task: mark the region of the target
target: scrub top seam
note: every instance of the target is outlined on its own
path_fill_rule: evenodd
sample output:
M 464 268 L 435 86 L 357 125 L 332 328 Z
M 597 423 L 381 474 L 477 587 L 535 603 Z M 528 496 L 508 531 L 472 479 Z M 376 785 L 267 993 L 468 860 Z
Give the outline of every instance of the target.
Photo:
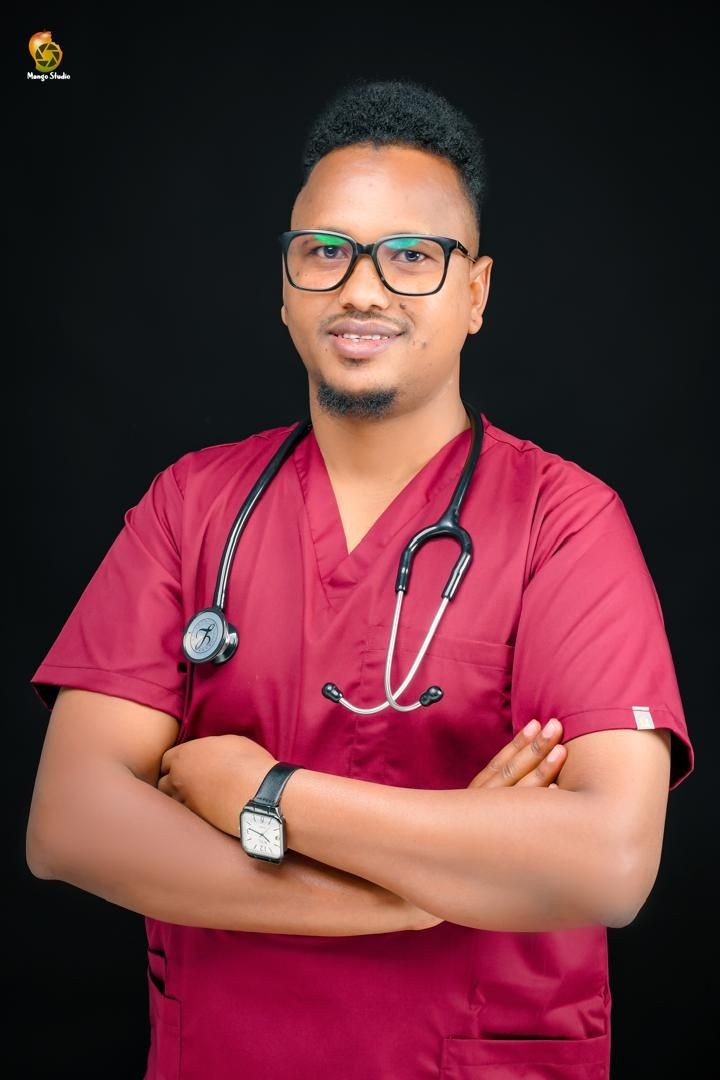
M 588 706 L 568 713 L 558 714 L 556 718 L 562 722 L 562 720 L 589 713 L 604 712 L 620 712 L 625 713 L 630 706 L 622 705 L 615 705 L 613 706 Z M 666 712 L 677 721 L 675 711 L 666 704 L 651 704 L 648 707 L 652 713 L 662 711 Z

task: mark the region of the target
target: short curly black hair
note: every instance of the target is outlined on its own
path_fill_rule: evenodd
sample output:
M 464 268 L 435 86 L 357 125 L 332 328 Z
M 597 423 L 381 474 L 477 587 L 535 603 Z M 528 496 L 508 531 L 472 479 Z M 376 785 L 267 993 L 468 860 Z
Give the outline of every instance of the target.
M 412 147 L 443 156 L 455 166 L 463 189 L 473 210 L 479 238 L 482 207 L 489 188 L 483 139 L 468 117 L 438 92 L 416 81 L 400 80 L 373 80 L 360 76 L 345 86 L 324 108 L 314 121 L 307 135 L 302 151 L 302 187 L 306 183 L 315 165 L 324 155 L 339 147 L 370 142 L 373 146 L 398 145 Z

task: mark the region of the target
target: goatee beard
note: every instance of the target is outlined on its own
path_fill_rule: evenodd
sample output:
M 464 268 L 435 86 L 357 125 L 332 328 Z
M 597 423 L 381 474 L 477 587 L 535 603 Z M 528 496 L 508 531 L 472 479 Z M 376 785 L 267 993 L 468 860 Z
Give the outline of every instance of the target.
M 379 418 L 388 414 L 397 397 L 397 388 L 382 388 L 351 392 L 336 388 L 321 378 L 316 387 L 316 399 L 319 406 L 326 412 L 334 416 L 366 418 Z

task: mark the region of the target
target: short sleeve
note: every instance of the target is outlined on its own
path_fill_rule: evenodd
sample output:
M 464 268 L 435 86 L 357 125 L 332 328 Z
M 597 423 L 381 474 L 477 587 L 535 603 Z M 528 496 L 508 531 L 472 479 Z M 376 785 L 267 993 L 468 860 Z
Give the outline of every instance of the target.
M 169 713 L 181 721 L 184 702 L 185 665 L 182 651 L 183 617 L 181 583 L 181 534 L 183 498 L 175 471 L 178 462 L 158 473 L 139 502 L 125 513 L 123 526 L 30 681 L 42 702 L 52 709 L 60 686 L 85 689 L 123 697 Z
M 562 742 L 598 730 L 666 728 L 671 731 L 671 769 L 669 790 L 676 788 L 694 769 L 694 759 L 659 598 L 627 512 L 617 492 L 598 479 L 566 497 L 545 515 L 535 545 L 535 567 L 524 591 L 515 642 L 511 695 L 512 726 L 515 733 L 534 717 L 543 721 L 556 716 L 563 724 Z

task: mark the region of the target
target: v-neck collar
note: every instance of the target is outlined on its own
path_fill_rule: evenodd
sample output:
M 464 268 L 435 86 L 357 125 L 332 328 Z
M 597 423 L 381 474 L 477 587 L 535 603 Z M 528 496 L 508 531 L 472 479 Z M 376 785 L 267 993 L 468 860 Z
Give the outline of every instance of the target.
M 298 444 L 292 454 L 303 493 L 309 526 L 313 540 L 320 577 L 331 594 L 357 583 L 374 562 L 380 550 L 394 541 L 398 533 L 443 489 L 448 488 L 448 498 L 461 473 L 471 445 L 471 428 L 466 428 L 442 446 L 408 482 L 380 515 L 357 545 L 348 553 L 341 516 L 326 464 L 313 429 Z M 488 450 L 489 441 L 486 434 L 489 422 L 484 413 L 478 413 L 484 429 L 481 456 Z

